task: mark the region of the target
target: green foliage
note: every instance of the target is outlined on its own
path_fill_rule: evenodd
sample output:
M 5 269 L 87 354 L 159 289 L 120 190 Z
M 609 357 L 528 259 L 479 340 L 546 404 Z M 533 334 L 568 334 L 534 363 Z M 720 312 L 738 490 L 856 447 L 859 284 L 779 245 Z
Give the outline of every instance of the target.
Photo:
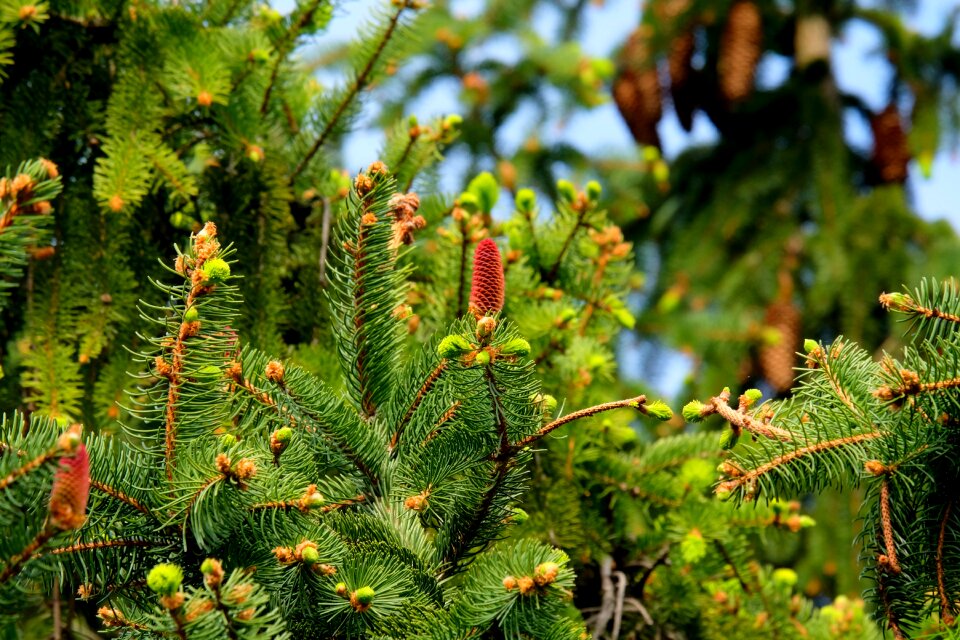
M 733 429 L 753 432 L 754 442 L 739 446 L 724 468 L 725 478 L 716 491 L 734 497 L 738 502 L 819 492 L 829 487 L 847 488 L 865 483 L 862 543 L 866 577 L 873 585 L 868 593 L 885 623 L 899 639 L 922 628 L 934 637 L 950 637 L 955 623 L 955 517 L 952 493 L 944 489 L 956 483 L 955 444 L 951 429 L 958 406 L 957 325 L 960 304 L 955 283 L 926 280 L 912 293 L 883 294 L 880 299 L 883 306 L 906 315 L 908 341 L 899 360 L 886 354 L 877 362 L 866 351 L 841 337 L 828 345 L 808 344 L 807 364 L 791 399 L 733 411 L 727 393 L 710 399 L 705 412 L 723 415 Z

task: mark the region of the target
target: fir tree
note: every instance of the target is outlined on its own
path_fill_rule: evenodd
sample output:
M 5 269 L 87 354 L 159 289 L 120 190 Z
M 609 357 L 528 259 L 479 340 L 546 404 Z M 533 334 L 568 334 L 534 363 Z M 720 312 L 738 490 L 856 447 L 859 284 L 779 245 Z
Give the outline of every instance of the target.
M 167 269 L 169 283 L 157 282 L 168 305 L 141 304 L 142 313 L 158 330 L 136 360 L 143 365 L 129 411 L 139 421 L 125 426 L 125 437 L 82 432 L 79 424 L 64 431 L 49 418 L 9 416 L 3 424 L 2 489 L 4 527 L 19 532 L 0 541 L 5 560 L 0 581 L 5 608 L 49 594 L 54 584 L 96 604 L 104 628 L 122 628 L 128 637 L 281 637 L 284 628 L 295 637 L 461 637 L 495 628 L 509 637 L 579 637 L 581 628 L 566 613 L 573 576 L 566 553 L 524 537 L 498 543 L 516 518 L 515 503 L 524 494 L 531 448 L 547 435 L 579 418 L 621 408 L 667 418 L 642 396 L 548 418 L 527 343 L 502 311 L 503 283 L 501 255 L 490 239 L 480 243 L 474 261 L 473 312 L 407 355 L 399 308 L 409 271 L 401 266 L 404 197 L 395 195 L 395 179 L 379 161 L 357 177 L 336 225 L 337 249 L 330 262 L 337 356 L 343 367 L 343 394 L 299 367 L 242 344 L 231 326 L 242 304 L 233 272 L 235 249 L 221 245 L 214 223 L 207 223 Z

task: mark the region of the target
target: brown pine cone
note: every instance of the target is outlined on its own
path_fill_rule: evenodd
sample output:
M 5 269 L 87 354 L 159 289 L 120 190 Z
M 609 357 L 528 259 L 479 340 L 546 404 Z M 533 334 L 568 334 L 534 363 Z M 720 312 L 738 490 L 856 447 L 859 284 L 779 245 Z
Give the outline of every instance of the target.
M 907 137 L 904 132 L 900 115 L 896 106 L 892 102 L 882 111 L 871 116 L 870 123 L 874 139 L 874 148 L 871 162 L 881 183 L 901 183 L 906 180 L 908 173 L 908 163 L 911 158 Z
M 652 54 L 644 28 L 640 27 L 631 34 L 620 55 L 619 62 L 620 70 L 613 84 L 613 96 L 621 115 L 627 124 L 634 138 L 639 144 L 661 146 L 656 126 L 662 116 L 661 91 L 655 57 Z
M 675 37 L 671 43 L 668 60 L 671 89 L 671 95 L 675 111 L 682 127 L 689 132 L 692 128 L 693 115 L 697 105 L 694 88 L 692 83 L 694 71 L 692 67 L 692 61 L 695 48 L 695 35 L 691 29 Z
M 775 344 L 769 344 L 762 347 L 759 354 L 759 364 L 762 375 L 779 394 L 793 387 L 794 373 L 793 368 L 796 362 L 796 352 L 801 348 L 802 322 L 801 312 L 792 303 L 781 301 L 772 303 L 767 307 L 765 317 L 765 328 L 776 330 L 779 338 Z
M 736 103 L 748 97 L 753 88 L 756 67 L 762 53 L 763 33 L 761 14 L 756 4 L 749 0 L 739 0 L 734 3 L 729 12 L 722 36 L 717 70 L 721 93 L 725 100 L 730 103 Z

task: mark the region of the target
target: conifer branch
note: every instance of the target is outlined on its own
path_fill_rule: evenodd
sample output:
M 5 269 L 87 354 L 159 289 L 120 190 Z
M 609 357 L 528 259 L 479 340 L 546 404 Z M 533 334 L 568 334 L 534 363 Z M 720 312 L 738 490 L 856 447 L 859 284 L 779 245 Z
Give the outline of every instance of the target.
M 888 577 L 881 571 L 877 578 L 878 591 L 886 616 L 887 623 L 894 635 L 894 640 L 907 640 L 907 636 L 903 632 L 899 624 L 899 619 L 897 615 L 893 610 L 889 594 L 887 590 L 885 582 Z
M 881 556 L 880 561 L 881 566 L 887 566 L 892 572 L 897 574 L 901 573 L 902 569 L 899 563 L 897 556 L 890 510 L 889 483 L 888 477 L 884 476 L 881 480 L 880 497 L 881 521 L 881 525 L 886 552 L 886 556 Z
M 897 293 L 891 294 L 883 293 L 879 299 L 881 304 L 884 308 L 902 312 L 911 313 L 922 316 L 929 319 L 940 319 L 955 323 L 960 323 L 960 316 L 932 307 L 927 307 L 920 304 L 911 297 L 903 294 Z
M 276 84 L 280 68 L 292 48 L 293 44 L 299 36 L 301 30 L 310 23 L 316 11 L 326 0 L 314 0 L 308 8 L 302 13 L 297 21 L 285 32 L 283 41 L 276 45 L 277 59 L 272 70 L 259 111 L 261 116 L 266 114 L 272 92 Z
M 564 255 L 569 249 L 580 228 L 584 226 L 584 222 L 589 211 L 587 203 L 583 201 L 582 206 L 578 206 L 577 212 L 578 212 L 576 223 L 564 241 L 554 263 L 544 276 L 544 280 L 548 282 L 554 282 L 558 274 Z
M 523 448 L 539 440 L 561 426 L 582 418 L 589 417 L 602 412 L 618 409 L 631 407 L 643 412 L 646 401 L 646 397 L 642 395 L 631 399 L 610 402 L 583 409 L 566 415 L 549 423 L 536 432 L 522 439 L 505 450 L 508 458 Z M 503 451 L 498 455 L 504 455 Z
M 794 439 L 794 434 L 786 430 L 760 422 L 753 418 L 744 411 L 735 410 L 729 405 L 730 395 L 729 389 L 725 389 L 720 395 L 709 399 L 700 413 L 701 417 L 705 417 L 714 413 L 718 414 L 738 430 L 742 429 L 755 434 L 771 439 L 789 442 Z
M 458 221 L 460 225 L 461 241 L 461 249 L 459 269 L 459 275 L 457 285 L 457 298 L 456 317 L 460 319 L 466 311 L 465 305 L 466 281 L 466 273 L 468 261 L 469 249 L 466 215 L 461 215 Z
M 411 404 L 395 429 L 389 445 L 392 457 L 396 455 L 396 449 L 400 438 L 404 429 L 423 400 L 443 374 L 447 366 L 447 360 L 443 358 L 437 366 L 427 377 Z
M 731 569 L 741 588 L 745 594 L 749 595 L 752 593 L 752 589 L 742 576 L 735 563 L 725 546 L 719 539 L 715 539 L 714 543 L 725 562 Z
M 378 43 L 376 48 L 364 67 L 354 80 L 347 92 L 307 153 L 294 170 L 289 179 L 291 183 L 304 171 L 331 134 L 339 120 L 344 115 L 355 98 L 368 84 L 375 67 L 397 28 L 401 17 L 409 5 L 407 0 L 403 0 L 391 16 L 387 28 Z
M 0 480 L 0 491 L 4 490 L 20 478 L 56 458 L 61 449 L 55 447 L 39 455 L 22 466 L 17 468 L 10 472 L 7 476 Z
M 817 444 L 802 447 L 779 456 L 760 466 L 748 471 L 737 477 L 719 484 L 716 490 L 717 492 L 730 491 L 772 471 L 777 468 L 808 455 L 814 455 L 832 449 L 856 444 L 883 436 L 883 432 L 874 431 L 854 435 L 816 443 Z
M 927 382 L 921 382 L 918 374 L 912 371 L 902 370 L 900 373 L 901 385 L 897 387 L 892 387 L 885 385 L 875 390 L 874 395 L 884 400 L 888 400 L 907 395 L 913 396 L 928 393 L 936 392 L 960 387 L 960 377 L 950 379 Z
M 432 430 L 426 437 L 421 445 L 421 446 L 425 445 L 435 437 L 439 433 L 442 426 L 454 418 L 457 412 L 462 405 L 462 402 L 458 400 L 453 403 L 440 417 L 434 425 Z
M 329 512 L 346 508 L 365 502 L 368 498 L 363 494 L 359 494 L 353 498 L 343 500 L 325 505 L 320 509 L 321 513 L 329 513 Z
M 129 505 L 148 516 L 154 515 L 147 507 L 137 500 L 114 488 L 104 483 L 91 478 L 90 483 L 92 487 L 113 498 Z
M 36 554 L 39 549 L 43 547 L 57 532 L 53 527 L 45 526 L 27 546 L 19 553 L 14 555 L 8 560 L 4 569 L 0 574 L 0 584 L 4 584 L 22 570 L 22 566 Z
M 59 547 L 49 551 L 49 555 L 59 555 L 107 548 L 128 547 L 154 547 L 165 546 L 165 542 L 140 539 L 112 539 L 110 540 L 102 540 L 76 544 L 64 547 Z
M 953 499 L 950 499 L 947 503 L 940 526 L 935 560 L 937 577 L 938 593 L 941 605 L 940 612 L 940 616 L 943 622 L 948 626 L 952 626 L 955 622 L 955 617 L 953 613 L 953 605 L 948 595 L 946 586 L 943 556 L 943 551 L 947 527 L 952 508 Z

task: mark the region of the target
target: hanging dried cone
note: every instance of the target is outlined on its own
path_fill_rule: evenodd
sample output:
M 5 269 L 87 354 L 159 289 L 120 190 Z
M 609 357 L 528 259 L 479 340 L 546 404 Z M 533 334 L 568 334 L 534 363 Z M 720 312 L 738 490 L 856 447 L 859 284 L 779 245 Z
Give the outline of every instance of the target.
M 748 97 L 753 88 L 756 67 L 762 53 L 763 32 L 761 14 L 756 4 L 749 0 L 737 0 L 730 9 L 721 39 L 717 72 L 722 96 L 729 103 L 736 103 Z
M 694 71 L 692 65 L 692 61 L 695 48 L 695 35 L 693 30 L 689 30 L 675 37 L 670 45 L 668 64 L 670 80 L 671 95 L 675 111 L 682 127 L 688 132 L 692 130 L 693 115 L 697 106 L 693 81 Z
M 645 27 L 640 27 L 631 34 L 619 57 L 619 71 L 612 88 L 614 100 L 623 118 L 637 143 L 645 145 L 660 146 L 659 136 L 656 127 L 662 115 L 661 90 L 655 58 L 651 52 Z
M 802 332 L 802 318 L 799 310 L 791 302 L 779 301 L 771 304 L 766 308 L 765 321 L 766 328 L 775 330 L 778 338 L 774 344 L 768 344 L 762 347 L 759 354 L 759 364 L 762 375 L 779 394 L 788 390 L 793 386 L 794 374 L 793 368 L 796 362 L 796 353 L 800 348 Z
M 907 137 L 904 132 L 900 115 L 895 105 L 891 103 L 882 111 L 871 116 L 870 123 L 874 139 L 874 149 L 871 162 L 881 183 L 901 183 L 906 180 L 908 173 L 907 165 L 911 157 Z

